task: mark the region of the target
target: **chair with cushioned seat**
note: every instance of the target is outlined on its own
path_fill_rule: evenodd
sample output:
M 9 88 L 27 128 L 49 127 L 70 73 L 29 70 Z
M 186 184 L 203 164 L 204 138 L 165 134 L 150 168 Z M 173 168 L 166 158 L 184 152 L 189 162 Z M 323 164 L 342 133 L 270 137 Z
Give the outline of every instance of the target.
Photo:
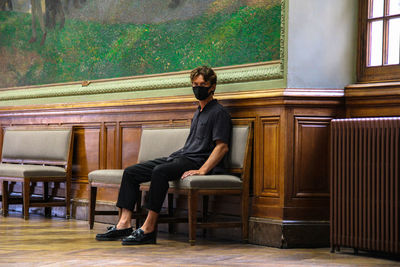
M 183 146 L 189 133 L 189 128 L 176 128 L 166 127 L 164 128 L 143 128 L 141 137 L 139 154 L 138 157 L 138 163 L 146 161 L 150 155 L 154 158 L 164 157 L 169 155 Z M 89 214 L 88 218 L 90 229 L 92 229 L 94 225 L 95 215 L 118 215 L 119 211 L 101 210 L 96 210 L 97 188 L 114 188 L 119 189 L 124 170 L 122 169 L 102 169 L 93 171 L 88 174 L 89 186 Z M 137 219 L 136 221 L 136 226 L 139 226 L 139 219 L 141 211 L 141 196 L 139 196 L 136 205 L 137 212 L 132 216 Z
M 204 228 L 229 227 L 242 227 L 242 237 L 243 241 L 247 241 L 248 237 L 248 214 L 249 192 L 249 184 L 251 164 L 252 144 L 252 124 L 245 122 L 234 122 L 231 145 L 228 157 L 228 171 L 233 175 L 212 175 L 190 176 L 183 180 L 169 182 L 170 186 L 168 193 L 168 215 L 160 214 L 159 223 L 168 222 L 170 225 L 176 222 L 189 222 L 189 240 L 192 245 L 195 243 L 196 227 Z M 160 157 L 165 157 L 182 147 L 189 133 L 189 128 L 170 128 L 156 129 L 144 128 L 142 131 L 138 161 L 140 163 Z M 241 221 L 205 222 L 204 219 L 207 214 L 208 195 L 237 195 L 241 197 Z M 112 170 L 96 170 L 89 173 L 90 190 L 89 219 L 89 225 L 92 230 L 95 216 L 101 214 L 119 214 L 115 211 L 99 211 L 95 210 L 97 187 L 110 187 L 119 188 L 122 178 L 123 170 L 114 169 Z M 188 196 L 188 207 L 189 209 L 187 218 L 175 218 L 173 215 L 173 194 L 182 194 Z M 197 201 L 199 196 L 203 196 L 203 220 L 200 222 L 197 221 Z M 132 216 L 136 219 L 136 226 L 141 216 L 141 203 L 137 202 L 136 213 Z M 140 191 L 148 191 L 151 183 L 149 182 L 140 185 Z
M 10 199 L 9 182 L 22 182 L 22 194 L 23 214 L 25 219 L 29 219 L 29 207 L 46 207 L 45 211 L 47 216 L 51 212 L 49 208 L 56 206 L 66 206 L 66 217 L 68 218 L 70 214 L 71 182 L 73 134 L 72 127 L 9 127 L 4 130 L 2 152 L 2 158 L 0 166 L 0 181 L 2 181 L 2 207 L 4 216 L 8 216 L 8 206 L 13 199 Z M 48 195 L 49 182 L 61 182 L 65 183 L 65 196 L 63 200 L 52 198 Z M 38 182 L 43 182 L 43 192 L 42 199 L 31 199 L 31 185 Z
M 247 243 L 248 237 L 248 216 L 249 194 L 249 187 L 252 153 L 252 145 L 253 139 L 251 123 L 241 124 L 237 121 L 233 126 L 231 143 L 227 162 L 229 175 L 198 175 L 190 176 L 182 180 L 173 181 L 169 182 L 169 189 L 168 194 L 178 194 L 187 196 L 188 213 L 189 233 L 189 241 L 191 245 L 195 244 L 197 227 L 202 228 L 217 228 L 242 227 L 242 241 Z M 221 221 L 213 222 L 207 221 L 208 195 L 239 195 L 241 199 L 241 221 Z M 198 200 L 199 196 L 203 196 L 203 217 L 200 223 L 198 220 Z M 141 156 L 143 161 L 152 158 L 152 152 L 144 152 Z M 150 182 L 141 184 L 140 191 L 148 191 L 150 188 Z M 168 204 L 171 211 L 172 201 L 169 199 Z M 170 218 L 165 221 L 171 223 L 175 221 Z M 182 222 L 179 218 L 175 222 Z M 162 222 L 162 216 L 159 221 Z

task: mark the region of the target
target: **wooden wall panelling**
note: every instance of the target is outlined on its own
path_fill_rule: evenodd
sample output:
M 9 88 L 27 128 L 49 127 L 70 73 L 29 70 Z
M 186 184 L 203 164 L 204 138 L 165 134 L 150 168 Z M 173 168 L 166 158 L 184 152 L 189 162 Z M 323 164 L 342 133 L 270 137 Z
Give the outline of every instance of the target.
M 315 166 L 325 170 L 320 163 L 324 158 L 323 140 L 327 139 L 328 126 L 327 121 L 334 117 L 341 102 L 337 99 L 274 97 L 257 97 L 247 99 L 225 99 L 219 102 L 228 109 L 235 120 L 254 121 L 253 193 L 251 205 L 251 213 L 254 229 L 254 238 L 261 235 L 270 236 L 267 232 L 257 231 L 263 227 L 268 231 L 273 228 L 277 240 L 263 243 L 275 245 L 280 242 L 286 221 L 297 218 L 303 225 L 312 213 L 315 219 L 325 220 L 317 208 L 322 206 L 326 211 L 328 207 L 324 201 L 326 185 L 317 183 L 322 174 Z M 100 103 L 93 107 L 74 105 L 66 107 L 62 106 L 53 109 L 43 108 L 6 110 L 0 111 L 0 124 L 67 124 L 76 126 L 74 154 L 73 190 L 75 201 L 84 203 L 87 198 L 87 174 L 92 170 L 102 168 L 122 168 L 135 163 L 137 159 L 142 127 L 184 125 L 189 125 L 196 107 L 195 102 L 174 102 L 161 104 L 153 103 L 127 105 L 123 101 L 112 106 L 107 102 Z M 217 212 L 225 211 L 229 214 L 237 214 L 234 210 L 236 199 L 210 199 L 210 209 Z M 98 200 L 104 202 L 117 200 L 118 190 L 98 190 Z
M 107 155 L 106 151 L 107 147 L 107 136 L 106 127 L 104 122 L 101 122 L 100 130 L 99 143 L 99 168 L 101 169 L 105 169 L 107 164 Z
M 73 179 L 78 182 L 82 182 L 87 183 L 87 175 L 90 171 L 95 170 L 100 168 L 100 148 L 101 144 L 100 131 L 100 125 L 95 126 L 91 126 L 77 125 L 74 132 L 74 153 L 73 164 Z
M 400 82 L 387 82 L 383 83 L 374 83 L 356 84 L 350 85 L 345 88 L 346 102 L 346 117 L 350 118 L 357 117 L 379 117 L 400 116 Z
M 283 184 L 282 165 L 283 149 L 282 145 L 283 143 L 282 118 L 283 109 L 262 111 L 264 114 L 272 112 L 274 115 L 258 117 L 255 129 L 255 145 L 256 159 L 254 167 L 256 171 L 254 173 L 254 195 L 252 208 L 251 212 L 252 216 L 261 217 L 282 218 L 282 210 L 283 200 L 282 196 Z M 277 111 L 281 113 L 276 114 Z
M 293 116 L 294 130 L 294 140 L 291 155 L 293 158 L 293 164 L 292 173 L 288 176 L 287 185 L 287 190 L 285 194 L 285 213 L 284 217 L 287 219 L 314 219 L 318 220 L 325 219 L 329 219 L 329 128 L 331 117 L 305 116 Z
M 288 136 L 286 143 L 287 150 L 286 159 L 287 163 L 285 169 L 285 196 L 284 203 L 283 218 L 287 220 L 328 220 L 329 216 L 329 161 L 329 129 L 330 122 L 335 116 L 334 111 L 328 109 L 324 110 L 318 109 L 313 110 L 305 109 L 288 109 L 287 117 L 288 121 L 286 128 Z
M 141 131 L 141 124 L 124 124 L 120 123 L 120 138 L 121 148 L 120 152 L 121 156 L 121 163 L 120 165 L 123 169 L 136 163 L 137 163 L 140 145 Z
M 262 164 L 260 166 L 260 177 L 264 178 L 256 184 L 256 191 L 259 196 L 278 198 L 279 196 L 279 170 L 280 148 L 280 117 L 274 117 L 261 117 L 261 131 L 260 141 L 261 143 L 259 152 L 262 160 Z
M 328 178 L 329 162 L 329 133 L 331 117 L 295 117 L 295 150 L 293 151 L 294 159 L 293 186 L 294 184 L 291 196 L 293 198 L 325 198 L 329 197 L 329 182 Z
M 4 133 L 3 129 L 3 125 L 0 124 L 0 148 L 4 147 L 3 146 L 3 131 Z M 2 149 L 0 149 L 0 159 L 2 156 Z
M 105 155 L 103 157 L 105 161 L 104 166 L 105 169 L 113 169 L 117 168 L 117 152 L 116 154 L 117 140 L 116 136 L 117 134 L 117 130 L 116 123 L 106 123 L 104 124 L 103 137 L 104 138 L 103 143 L 102 143 L 104 147 L 102 151 Z

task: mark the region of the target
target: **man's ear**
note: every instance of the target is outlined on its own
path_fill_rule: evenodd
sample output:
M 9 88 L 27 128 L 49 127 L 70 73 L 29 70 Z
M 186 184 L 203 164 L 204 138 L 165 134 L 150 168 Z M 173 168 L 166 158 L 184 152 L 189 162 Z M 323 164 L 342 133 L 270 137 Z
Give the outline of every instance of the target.
M 211 86 L 210 90 L 209 94 L 210 93 L 214 94 L 216 89 L 216 84 L 215 84 Z

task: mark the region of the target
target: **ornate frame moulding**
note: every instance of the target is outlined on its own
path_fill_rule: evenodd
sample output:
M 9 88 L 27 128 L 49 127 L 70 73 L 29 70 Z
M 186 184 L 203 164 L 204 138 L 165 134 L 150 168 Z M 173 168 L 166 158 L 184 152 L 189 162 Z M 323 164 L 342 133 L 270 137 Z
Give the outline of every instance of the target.
M 129 92 L 151 90 L 158 90 L 176 88 L 190 87 L 190 81 L 188 77 L 189 71 L 183 71 L 172 73 L 132 77 L 89 81 L 85 81 L 85 84 L 74 82 L 70 83 L 10 88 L 0 91 L 0 101 L 39 98 L 69 96 L 86 95 Z M 234 66 L 215 68 L 218 76 L 218 84 L 225 84 L 268 80 L 281 79 L 283 76 L 281 60 L 266 62 Z

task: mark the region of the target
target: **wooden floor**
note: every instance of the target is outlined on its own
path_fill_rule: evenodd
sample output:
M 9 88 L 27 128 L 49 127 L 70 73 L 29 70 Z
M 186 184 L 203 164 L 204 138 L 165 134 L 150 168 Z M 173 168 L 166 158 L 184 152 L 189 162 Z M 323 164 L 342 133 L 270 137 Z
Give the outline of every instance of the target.
M 68 220 L 56 218 L 45 218 L 41 216 L 33 216 L 27 221 L 23 220 L 20 213 L 12 213 L 9 218 L 0 217 L 0 266 L 80 266 L 200 266 L 329 266 L 400 266 L 400 262 L 383 258 L 378 258 L 363 254 L 356 256 L 352 254 L 352 250 L 343 251 L 339 253 L 331 254 L 329 248 L 313 249 L 279 249 L 220 240 L 200 239 L 197 245 L 191 248 L 186 240 L 186 236 L 169 235 L 161 233 L 158 239 L 158 244 L 152 245 L 129 247 L 122 246 L 119 241 L 107 242 L 99 242 L 94 239 L 96 233 L 105 231 L 106 224 L 95 224 L 93 231 L 89 229 L 86 221 Z

